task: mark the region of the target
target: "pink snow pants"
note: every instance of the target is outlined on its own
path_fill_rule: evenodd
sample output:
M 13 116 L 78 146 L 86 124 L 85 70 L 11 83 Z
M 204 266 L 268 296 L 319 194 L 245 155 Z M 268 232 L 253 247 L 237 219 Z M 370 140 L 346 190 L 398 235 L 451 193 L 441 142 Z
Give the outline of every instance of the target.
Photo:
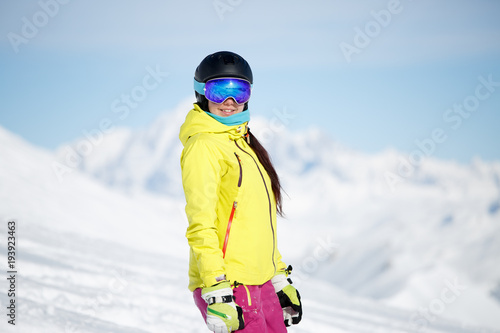
M 283 312 L 271 281 L 269 281 L 262 285 L 239 285 L 232 290 L 235 298 L 235 303 L 242 308 L 245 325 L 244 329 L 236 332 L 247 333 L 283 333 L 288 332 L 284 323 Z M 197 288 L 193 293 L 194 301 L 206 322 L 207 310 L 207 305 L 201 296 L 201 288 Z

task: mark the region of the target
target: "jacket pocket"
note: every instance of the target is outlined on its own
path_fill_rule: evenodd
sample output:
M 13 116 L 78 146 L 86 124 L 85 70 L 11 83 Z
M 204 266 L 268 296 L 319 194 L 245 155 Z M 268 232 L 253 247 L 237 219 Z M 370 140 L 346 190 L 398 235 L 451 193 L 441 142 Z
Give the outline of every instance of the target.
M 234 154 L 238 160 L 239 170 L 238 187 L 241 187 L 242 181 L 243 171 L 240 157 L 239 156 L 235 151 Z

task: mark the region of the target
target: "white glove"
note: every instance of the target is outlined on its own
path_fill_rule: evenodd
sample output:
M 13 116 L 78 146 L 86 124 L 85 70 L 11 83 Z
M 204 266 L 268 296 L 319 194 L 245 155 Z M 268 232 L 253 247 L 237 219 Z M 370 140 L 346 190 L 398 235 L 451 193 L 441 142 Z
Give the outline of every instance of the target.
M 207 318 L 206 322 L 208 329 L 216 333 L 228 333 L 245 328 L 244 327 L 243 310 L 233 301 L 233 292 L 229 282 L 222 282 L 214 286 L 202 289 L 202 297 L 208 305 L 207 310 Z
M 291 279 L 287 279 L 287 276 L 292 269 L 290 265 L 287 270 L 281 271 L 277 273 L 272 279 L 272 282 L 280 302 L 280 304 L 283 310 L 284 322 L 287 327 L 293 324 L 293 325 L 297 324 L 301 321 L 302 313 L 302 307 L 299 292 L 290 284 L 292 283 Z

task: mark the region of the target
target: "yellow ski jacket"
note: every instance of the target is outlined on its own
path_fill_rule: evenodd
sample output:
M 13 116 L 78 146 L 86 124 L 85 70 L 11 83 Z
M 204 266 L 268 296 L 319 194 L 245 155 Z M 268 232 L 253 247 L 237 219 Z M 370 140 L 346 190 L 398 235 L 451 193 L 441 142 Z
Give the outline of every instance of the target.
M 286 269 L 277 247 L 276 218 L 276 204 L 269 176 L 246 141 L 247 124 L 228 126 L 215 120 L 194 104 L 194 108 L 188 113 L 185 121 L 180 130 L 179 138 L 184 147 L 181 157 L 182 178 L 186 201 L 186 212 L 189 224 L 186 235 L 190 247 L 189 288 L 192 291 L 200 287 L 208 287 L 217 283 L 216 278 L 225 275 L 228 281 L 252 285 L 260 285 L 271 279 L 277 271 Z

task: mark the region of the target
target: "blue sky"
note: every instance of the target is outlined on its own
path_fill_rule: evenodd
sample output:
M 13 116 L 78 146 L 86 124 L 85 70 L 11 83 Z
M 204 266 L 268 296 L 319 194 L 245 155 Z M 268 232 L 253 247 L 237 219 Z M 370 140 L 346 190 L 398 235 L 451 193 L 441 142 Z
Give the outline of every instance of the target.
M 295 117 L 287 125 L 292 131 L 312 126 L 320 127 L 344 145 L 363 152 L 374 153 L 390 147 L 409 154 L 419 148 L 417 143 L 440 138 L 430 156 L 468 163 L 475 155 L 486 160 L 500 160 L 500 1 L 489 0 L 467 1 L 392 0 L 388 1 L 268 1 L 256 0 L 120 1 L 42 0 L 37 1 L 5 1 L 0 4 L 0 125 L 39 146 L 51 149 L 82 136 L 83 132 L 98 128 L 102 119 L 111 119 L 114 125 L 136 128 L 147 126 L 161 113 L 173 109 L 179 102 L 193 96 L 192 79 L 195 68 L 207 54 L 221 50 L 230 50 L 245 56 L 254 71 L 254 92 L 250 105 L 251 113 L 272 117 L 274 110 L 284 110 Z M 133 94 L 137 98 L 126 104 L 121 96 Z M 437 129 L 442 134 L 432 138 Z M 156 71 L 156 81 L 150 73 Z

